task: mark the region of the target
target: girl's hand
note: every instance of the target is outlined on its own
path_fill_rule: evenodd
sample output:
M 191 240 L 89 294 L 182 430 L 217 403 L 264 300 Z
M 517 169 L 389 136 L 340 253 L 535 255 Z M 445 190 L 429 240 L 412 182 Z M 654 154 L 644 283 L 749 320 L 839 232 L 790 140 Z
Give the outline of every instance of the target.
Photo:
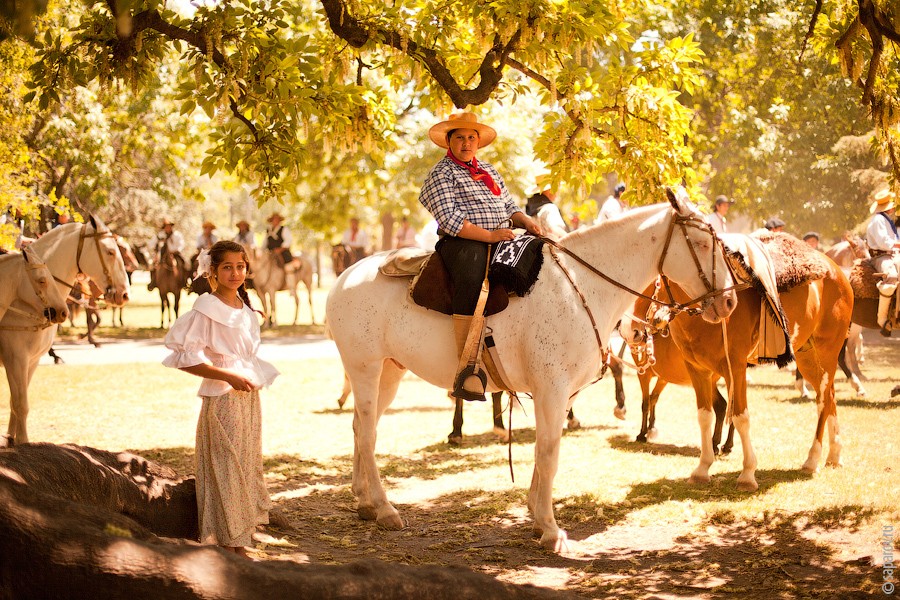
M 243 391 L 247 392 L 252 391 L 257 388 L 251 380 L 241 375 L 236 374 L 232 374 L 227 380 L 230 386 L 237 391 Z

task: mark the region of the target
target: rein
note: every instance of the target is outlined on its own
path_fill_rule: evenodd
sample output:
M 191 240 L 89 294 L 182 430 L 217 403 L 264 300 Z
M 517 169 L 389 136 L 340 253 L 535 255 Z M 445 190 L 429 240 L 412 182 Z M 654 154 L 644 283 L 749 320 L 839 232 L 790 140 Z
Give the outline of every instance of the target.
M 11 305 L 5 307 L 6 311 L 15 313 L 26 318 L 38 322 L 34 325 L 30 326 L 16 326 L 10 325 L 4 326 L 0 326 L 0 330 L 17 331 L 40 331 L 54 325 L 50 318 L 42 314 L 35 314 L 29 311 L 20 309 Z M 43 305 L 44 310 L 50 309 L 50 302 L 45 293 L 39 289 L 33 277 L 29 273 L 28 278 L 34 292 Z M 32 272 L 47 266 L 43 264 L 38 265 L 28 261 L 26 257 L 26 263 L 25 267 L 27 271 Z M 23 248 L 23 257 L 30 251 Z

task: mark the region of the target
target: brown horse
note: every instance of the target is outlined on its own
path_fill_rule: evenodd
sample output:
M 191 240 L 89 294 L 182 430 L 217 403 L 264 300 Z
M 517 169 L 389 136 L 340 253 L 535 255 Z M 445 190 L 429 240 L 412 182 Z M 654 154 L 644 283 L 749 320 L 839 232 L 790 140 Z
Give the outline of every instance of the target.
M 746 394 L 746 374 L 747 362 L 758 342 L 761 301 L 760 293 L 751 287 L 738 292 L 738 306 L 723 326 L 713 325 L 685 314 L 677 316 L 669 324 L 672 340 L 681 354 L 697 398 L 698 418 L 701 428 L 701 462 L 690 478 L 693 482 L 709 482 L 708 470 L 714 459 L 712 413 L 717 379 L 724 376 L 730 393 L 733 424 L 740 435 L 743 449 L 743 470 L 738 479 L 739 489 L 754 490 L 758 487 L 755 478 L 756 460 L 749 437 L 749 416 Z M 803 377 L 812 382 L 817 394 L 818 421 L 813 443 L 802 469 L 811 473 L 817 469 L 822 454 L 824 430 L 828 425 L 830 445 L 826 465 L 839 466 L 841 449 L 834 391 L 834 377 L 838 357 L 850 319 L 853 304 L 852 291 L 846 277 L 833 261 L 826 258 L 827 268 L 823 278 L 805 282 L 779 294 L 797 364 Z M 676 301 L 683 297 L 683 291 L 672 285 L 672 291 Z
M 162 244 L 159 260 L 155 267 L 155 282 L 161 302 L 161 316 L 160 329 L 165 326 L 164 319 L 169 326 L 173 323 L 172 311 L 174 310 L 174 318 L 178 319 L 180 298 L 188 278 L 188 273 L 182 261 L 168 251 L 166 244 Z M 173 299 L 170 303 L 169 294 L 173 295 Z

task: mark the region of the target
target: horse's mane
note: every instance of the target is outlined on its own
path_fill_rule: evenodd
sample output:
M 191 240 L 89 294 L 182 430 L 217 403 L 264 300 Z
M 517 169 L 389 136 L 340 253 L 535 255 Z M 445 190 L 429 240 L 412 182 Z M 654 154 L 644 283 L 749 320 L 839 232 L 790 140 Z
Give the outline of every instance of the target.
M 632 220 L 644 220 L 649 217 L 652 213 L 670 205 L 665 203 L 661 203 L 652 205 L 637 207 L 630 209 L 624 213 L 612 219 L 580 228 L 563 236 L 559 241 L 560 245 L 565 247 L 576 246 L 584 241 L 585 237 L 594 237 L 598 231 L 606 230 L 610 232 L 630 224 Z

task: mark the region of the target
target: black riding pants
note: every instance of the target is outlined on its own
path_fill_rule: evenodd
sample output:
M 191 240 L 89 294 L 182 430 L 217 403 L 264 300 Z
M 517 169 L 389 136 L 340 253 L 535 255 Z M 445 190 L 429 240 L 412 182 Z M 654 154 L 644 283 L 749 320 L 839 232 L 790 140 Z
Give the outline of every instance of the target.
M 440 255 L 449 272 L 453 289 L 453 293 L 451 302 L 453 313 L 461 315 L 473 315 L 477 302 L 487 265 L 489 246 L 492 253 L 496 246 L 482 242 L 446 235 L 441 238 L 436 245 L 436 250 Z

